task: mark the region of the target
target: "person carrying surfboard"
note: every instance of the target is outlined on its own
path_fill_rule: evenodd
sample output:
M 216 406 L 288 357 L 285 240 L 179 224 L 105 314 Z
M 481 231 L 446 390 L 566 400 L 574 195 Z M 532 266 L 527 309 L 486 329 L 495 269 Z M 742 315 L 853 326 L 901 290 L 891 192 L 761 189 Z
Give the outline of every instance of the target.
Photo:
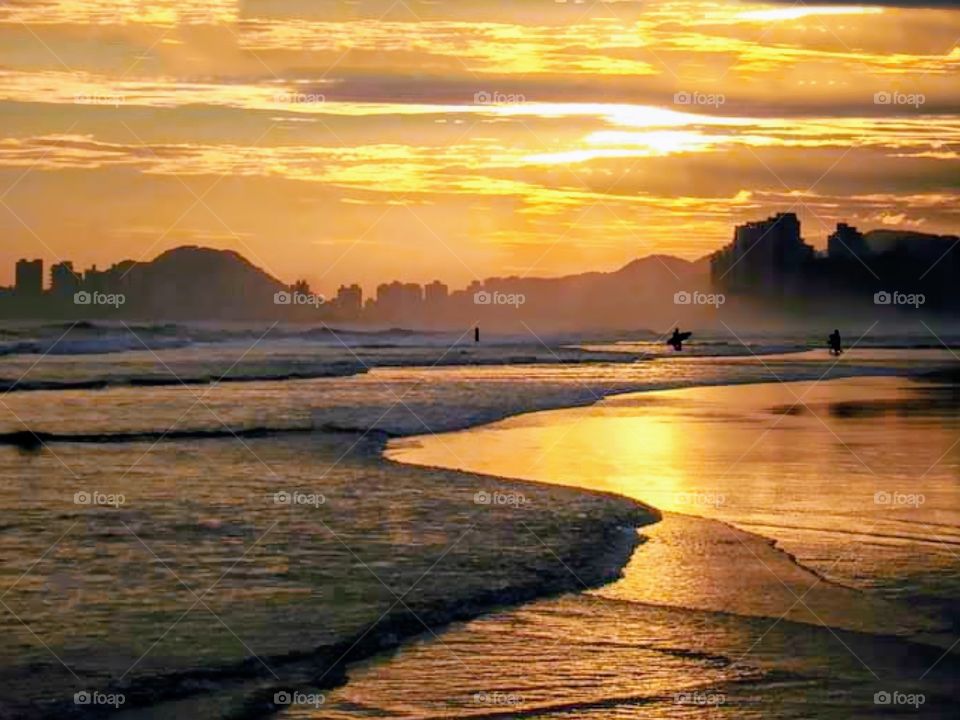
M 841 336 L 838 329 L 835 329 L 832 334 L 828 338 L 828 345 L 830 349 L 830 353 L 833 355 L 838 356 L 843 352 Z
M 682 332 L 676 327 L 672 336 L 667 342 L 667 344 L 672 346 L 675 351 L 682 351 L 683 347 L 682 346 L 684 341 L 688 339 L 692 336 L 692 332 Z

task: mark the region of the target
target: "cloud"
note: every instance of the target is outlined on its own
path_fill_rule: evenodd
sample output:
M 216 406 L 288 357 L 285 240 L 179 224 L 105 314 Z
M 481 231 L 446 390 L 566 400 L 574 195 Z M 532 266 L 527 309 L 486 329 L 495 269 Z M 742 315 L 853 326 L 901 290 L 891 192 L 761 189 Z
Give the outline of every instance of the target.
M 855 4 L 849 0 L 804 0 L 804 5 L 819 6 L 849 6 L 853 4 L 870 6 L 903 8 L 907 9 L 944 8 L 956 9 L 960 7 L 960 0 L 858 0 Z M 794 6 L 798 4 L 793 0 L 765 0 L 769 2 Z
M 368 231 L 364 243 L 429 243 L 432 235 L 487 260 L 506 247 L 503 268 L 523 258 L 533 263 L 556 238 L 569 236 L 600 259 L 561 246 L 544 261 L 600 263 L 636 253 L 638 234 L 660 250 L 698 254 L 729 238 L 731 224 L 800 204 L 817 218 L 805 224 L 815 236 L 836 219 L 880 224 L 885 217 L 953 232 L 960 215 L 955 174 L 960 135 L 960 14 L 957 2 L 735 2 L 668 0 L 589 2 L 470 0 L 423 2 L 315 0 L 46 0 L 0 3 L 0 34 L 7 55 L 0 73 L 0 173 L 16 184 L 6 201 L 28 222 L 46 223 L 42 237 L 77 244 L 113 237 L 147 243 L 131 227 L 161 228 L 175 221 L 208 186 L 217 211 L 245 240 L 271 251 L 287 241 L 317 252 Z M 197 207 L 184 222 L 210 242 L 229 244 L 231 235 Z M 24 251 L 37 241 L 0 212 L 0 222 Z M 924 103 L 876 101 L 923 95 Z M 69 204 L 69 212 L 48 213 L 55 202 Z M 359 259 L 350 272 L 366 272 Z

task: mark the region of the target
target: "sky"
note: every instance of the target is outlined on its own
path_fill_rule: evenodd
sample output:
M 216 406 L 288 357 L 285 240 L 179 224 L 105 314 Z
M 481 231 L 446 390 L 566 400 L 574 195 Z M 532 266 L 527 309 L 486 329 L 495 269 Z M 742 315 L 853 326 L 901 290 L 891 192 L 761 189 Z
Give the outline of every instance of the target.
M 805 239 L 819 247 L 839 220 L 859 227 L 960 233 L 960 5 L 942 0 L 856 5 L 821 2 L 721 2 L 637 0 L 11 0 L 0 4 L 0 284 L 10 284 L 17 257 L 71 260 L 81 269 L 125 259 L 148 260 L 175 246 L 198 245 L 235 250 L 285 282 L 305 277 L 317 292 L 332 293 L 340 283 L 359 282 L 369 293 L 379 282 L 443 280 L 455 288 L 485 277 L 511 275 L 557 276 L 590 270 L 611 271 L 644 254 L 665 253 L 696 260 L 731 239 L 734 224 L 788 210 L 800 215 Z

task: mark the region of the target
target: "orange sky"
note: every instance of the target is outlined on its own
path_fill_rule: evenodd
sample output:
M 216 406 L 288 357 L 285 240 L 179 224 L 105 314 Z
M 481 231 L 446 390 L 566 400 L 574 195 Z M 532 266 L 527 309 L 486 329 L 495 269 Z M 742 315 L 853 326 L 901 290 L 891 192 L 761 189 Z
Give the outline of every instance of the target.
M 729 239 L 733 224 L 788 209 L 800 214 L 806 238 L 819 246 L 838 219 L 859 225 L 958 233 L 960 10 L 947 8 L 610 0 L 421 2 L 297 0 L 53 0 L 0 6 L 0 283 L 10 283 L 15 259 L 26 256 L 104 266 L 122 258 L 147 259 L 183 243 L 234 249 L 286 282 L 304 276 L 322 293 L 344 282 L 442 279 L 456 287 L 493 274 L 549 275 L 613 268 L 655 251 L 696 259 Z

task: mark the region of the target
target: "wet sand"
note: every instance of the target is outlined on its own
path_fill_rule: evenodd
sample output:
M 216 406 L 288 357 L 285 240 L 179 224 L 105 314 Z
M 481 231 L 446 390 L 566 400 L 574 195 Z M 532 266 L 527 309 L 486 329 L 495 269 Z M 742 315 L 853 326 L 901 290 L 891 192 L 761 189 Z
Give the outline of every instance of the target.
M 857 589 L 879 588 L 894 591 L 912 576 L 937 575 L 952 567 L 960 540 L 960 450 L 955 444 L 960 422 L 952 386 L 898 378 L 862 378 L 838 380 L 697 388 L 616 396 L 588 408 L 533 413 L 467 431 L 391 441 L 387 456 L 397 461 L 583 488 L 631 497 L 664 511 L 721 522 L 768 539 L 808 571 L 839 585 Z
M 947 389 L 898 378 L 863 378 L 854 380 L 690 389 L 615 397 L 588 408 L 535 413 L 467 431 L 391 442 L 388 456 L 395 460 L 619 493 L 667 510 L 661 523 L 642 529 L 644 538 L 619 582 L 559 600 L 538 602 L 465 625 L 350 672 L 350 683 L 330 695 L 321 715 L 294 709 L 288 716 L 345 718 L 363 712 L 380 717 L 831 717 L 876 717 L 890 709 L 874 703 L 875 692 L 922 693 L 923 704 L 903 710 L 918 718 L 949 715 L 956 657 L 943 651 L 953 643 L 955 580 L 960 564 L 954 546 L 959 535 L 956 449 L 957 417 Z M 932 396 L 940 398 L 924 412 L 904 412 Z

